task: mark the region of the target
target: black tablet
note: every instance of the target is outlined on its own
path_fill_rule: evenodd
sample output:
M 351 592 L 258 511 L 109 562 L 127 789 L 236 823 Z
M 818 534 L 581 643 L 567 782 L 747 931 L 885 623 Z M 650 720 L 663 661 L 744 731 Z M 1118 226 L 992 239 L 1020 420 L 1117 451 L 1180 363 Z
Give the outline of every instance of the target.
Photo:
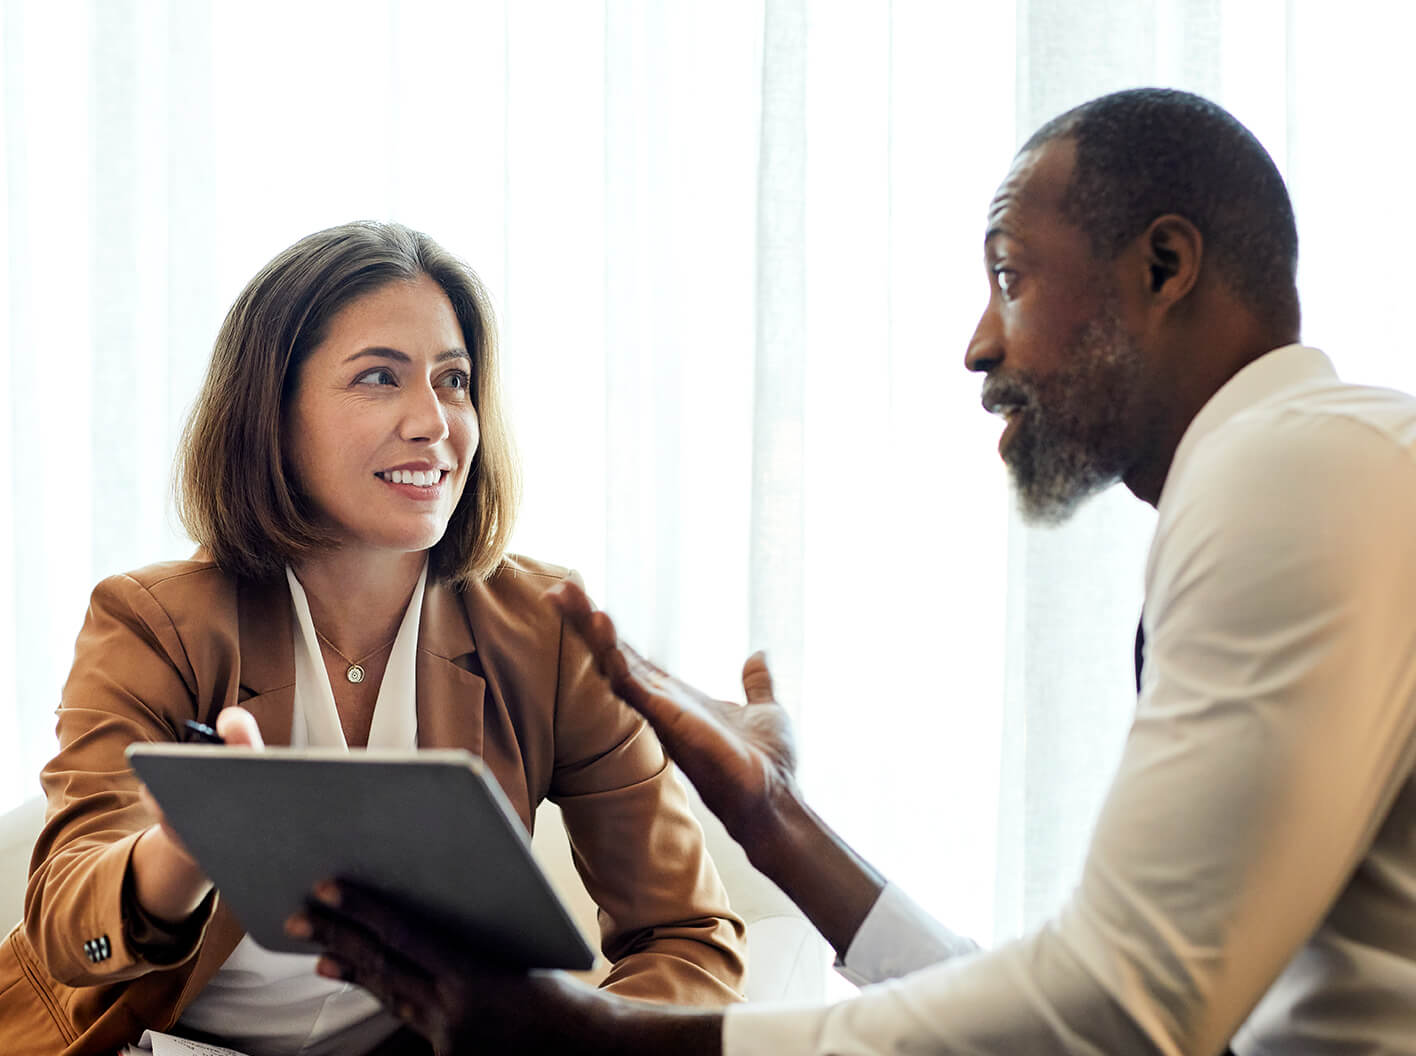
M 487 958 L 530 968 L 589 969 L 595 956 L 531 855 L 529 838 L 501 790 L 480 759 L 462 750 L 407 751 L 269 748 L 264 750 L 188 744 L 134 744 L 127 749 L 128 759 L 242 925 L 265 948 L 292 953 L 316 953 L 314 945 L 285 936 L 283 921 L 303 905 L 316 882 L 340 875 L 376 887 L 463 934 Z

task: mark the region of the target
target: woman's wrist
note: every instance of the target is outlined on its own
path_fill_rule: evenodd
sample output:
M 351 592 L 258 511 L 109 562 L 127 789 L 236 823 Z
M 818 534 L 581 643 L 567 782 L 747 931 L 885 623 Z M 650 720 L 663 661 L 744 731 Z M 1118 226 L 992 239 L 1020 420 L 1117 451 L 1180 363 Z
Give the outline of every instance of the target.
M 187 920 L 201 905 L 213 886 L 195 861 L 160 825 L 153 825 L 141 834 L 135 844 L 129 862 L 133 896 L 143 912 L 159 923 L 177 925 Z

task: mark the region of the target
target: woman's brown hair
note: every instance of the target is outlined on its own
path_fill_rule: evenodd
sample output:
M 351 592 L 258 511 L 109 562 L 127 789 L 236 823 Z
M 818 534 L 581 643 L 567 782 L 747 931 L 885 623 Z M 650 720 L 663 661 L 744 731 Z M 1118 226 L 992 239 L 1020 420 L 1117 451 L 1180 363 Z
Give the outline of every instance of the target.
M 218 334 L 204 384 L 182 435 L 175 484 L 178 513 L 187 531 L 227 573 L 254 579 L 280 578 L 286 563 L 335 543 L 316 518 L 285 458 L 282 414 L 298 383 L 302 363 L 321 342 L 334 315 L 356 298 L 389 284 L 428 275 L 443 289 L 453 306 L 472 360 L 472 392 L 481 438 L 467 485 L 442 539 L 431 549 L 430 574 L 462 584 L 487 577 L 499 565 L 507 545 L 518 498 L 518 471 L 503 410 L 497 366 L 495 322 L 488 295 L 472 270 L 426 235 L 393 223 L 357 222 L 311 234 L 279 254 L 256 275 L 231 307 Z

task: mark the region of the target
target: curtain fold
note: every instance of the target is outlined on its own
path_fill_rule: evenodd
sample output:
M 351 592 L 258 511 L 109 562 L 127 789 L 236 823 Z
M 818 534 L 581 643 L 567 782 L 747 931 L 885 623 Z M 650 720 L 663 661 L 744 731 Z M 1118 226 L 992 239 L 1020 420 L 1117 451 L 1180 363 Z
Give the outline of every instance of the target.
M 762 55 L 760 142 L 757 170 L 755 346 L 753 384 L 751 504 L 748 577 L 749 641 L 767 650 L 780 698 L 795 704 L 799 722 L 803 679 L 803 626 L 805 534 L 804 486 L 807 247 L 806 185 L 807 171 L 806 3 L 802 0 L 766 0 Z

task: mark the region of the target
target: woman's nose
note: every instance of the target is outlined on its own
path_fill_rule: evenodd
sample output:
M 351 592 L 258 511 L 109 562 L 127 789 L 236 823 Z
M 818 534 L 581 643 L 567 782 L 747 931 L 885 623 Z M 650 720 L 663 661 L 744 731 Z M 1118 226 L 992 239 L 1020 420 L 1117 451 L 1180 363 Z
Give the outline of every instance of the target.
M 410 441 L 433 443 L 446 438 L 449 432 L 446 411 L 437 391 L 430 385 L 420 385 L 405 390 L 407 403 L 402 425 L 403 438 Z

